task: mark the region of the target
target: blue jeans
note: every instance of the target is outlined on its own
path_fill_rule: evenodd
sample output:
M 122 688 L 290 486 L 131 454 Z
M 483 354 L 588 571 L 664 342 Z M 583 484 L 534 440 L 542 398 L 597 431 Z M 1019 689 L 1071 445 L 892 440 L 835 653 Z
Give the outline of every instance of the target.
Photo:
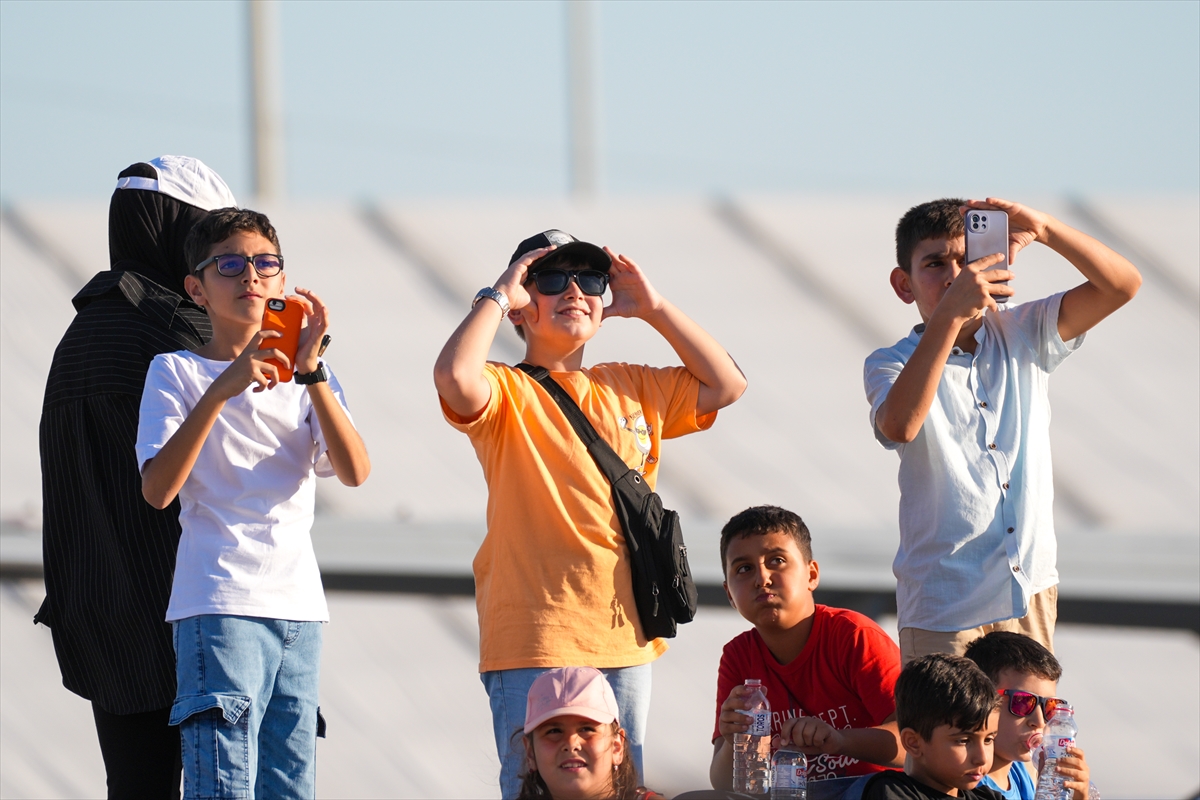
M 528 692 L 535 679 L 551 668 L 527 668 L 485 672 L 480 675 L 489 696 L 493 719 L 494 734 L 501 766 L 500 785 L 504 800 L 511 800 L 519 794 L 522 773 L 525 769 L 525 749 L 522 736 Z M 620 722 L 627 735 L 627 744 L 639 774 L 643 776 L 642 753 L 651 695 L 651 663 L 633 667 L 600 669 L 613 689 L 620 713 Z
M 213 798 L 315 798 L 315 762 L 316 738 L 325 734 L 317 705 L 322 623 L 220 615 L 201 615 L 173 622 L 178 687 L 169 722 L 181 729 L 185 799 L 194 800 Z

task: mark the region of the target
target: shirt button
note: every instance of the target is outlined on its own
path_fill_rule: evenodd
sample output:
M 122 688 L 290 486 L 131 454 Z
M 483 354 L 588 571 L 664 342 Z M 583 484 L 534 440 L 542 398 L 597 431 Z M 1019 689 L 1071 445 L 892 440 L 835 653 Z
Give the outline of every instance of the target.
M 1002 488 L 1006 490 L 1009 489 L 1009 483 L 1007 482 L 1005 483 L 1004 483 Z M 1011 528 L 1010 531 L 1011 533 Z
M 996 445 L 995 443 L 991 443 L 987 446 L 990 447 L 988 448 L 993 450 L 996 449 Z
M 961 348 L 956 347 L 952 348 L 952 354 L 955 355 L 960 355 L 964 352 L 960 349 Z
M 1013 527 L 1009 527 L 1007 530 L 1008 533 L 1013 533 L 1015 529 Z
M 985 401 L 981 401 L 979 405 L 983 408 L 987 408 L 988 406 L 987 402 Z
M 1019 573 L 1020 571 L 1020 567 L 1018 566 L 1014 566 L 1013 568 L 1013 572 L 1015 573 Z

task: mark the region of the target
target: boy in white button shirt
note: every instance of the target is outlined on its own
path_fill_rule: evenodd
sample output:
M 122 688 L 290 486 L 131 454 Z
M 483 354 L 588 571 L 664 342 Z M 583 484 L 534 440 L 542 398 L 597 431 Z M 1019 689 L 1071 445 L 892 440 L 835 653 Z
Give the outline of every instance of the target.
M 347 485 L 361 485 L 371 469 L 366 450 L 347 412 L 340 386 L 319 359 L 329 326 L 329 310 L 312 291 L 296 288 L 307 315 L 294 364 L 270 343 L 279 333 L 261 329 L 266 300 L 284 295 L 285 279 L 278 238 L 266 215 L 232 207 L 213 212 L 193 228 L 183 249 L 194 272 L 185 278 L 184 288 L 212 320 L 213 338 L 199 349 L 157 355 L 148 371 L 140 412 L 137 450 L 146 501 L 161 509 L 180 496 L 182 532 L 166 620 L 173 625 L 179 687 L 169 722 L 181 728 L 185 797 L 312 798 L 315 794 L 315 745 L 322 730 L 317 702 L 322 623 L 329 618 L 311 539 L 316 477 L 334 475 Z M 278 367 L 269 358 L 295 368 L 291 381 L 281 383 Z
M 941 199 L 910 208 L 896 228 L 898 266 L 891 273 L 891 286 L 903 302 L 916 305 L 923 322 L 895 346 L 877 350 L 865 360 L 864 379 L 876 440 L 900 454 L 900 548 L 894 563 L 902 662 L 936 651 L 961 655 L 969 642 L 995 629 L 1025 633 L 1051 650 L 1057 605 L 1056 545 L 1052 515 L 1053 483 L 1049 438 L 1048 377 L 1092 327 L 1135 296 L 1142 279 L 1132 263 L 1094 239 L 1041 212 L 997 198 L 985 201 Z M 999 253 L 966 264 L 963 215 L 967 209 L 996 209 L 1009 214 L 1009 264 L 1023 247 L 1038 241 L 1066 258 L 1087 280 L 1073 289 L 1036 301 L 998 305 L 996 297 L 1013 297 L 1015 273 L 995 266 L 1004 261 Z

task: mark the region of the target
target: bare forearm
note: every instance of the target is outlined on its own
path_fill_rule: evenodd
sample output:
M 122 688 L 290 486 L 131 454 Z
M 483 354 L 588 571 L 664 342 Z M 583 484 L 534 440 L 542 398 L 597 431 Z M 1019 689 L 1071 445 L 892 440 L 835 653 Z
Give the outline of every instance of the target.
M 841 754 L 863 761 L 883 766 L 902 767 L 904 762 L 904 752 L 901 747 L 896 729 L 895 722 L 871 728 L 847 729 L 840 730 L 843 740 Z
M 876 423 L 880 431 L 892 442 L 908 443 L 917 437 L 932 405 L 946 362 L 961 327 L 955 320 L 946 321 L 936 316 L 930 321 L 911 357 L 901 371 L 877 414 Z
M 715 790 L 733 790 L 733 747 L 722 737 L 715 746 L 713 759 L 710 768 L 710 783 Z
M 1067 342 L 1082 334 L 1133 298 L 1141 286 L 1141 275 L 1132 263 L 1097 240 L 1052 218 L 1045 229 L 1045 244 L 1069 261 L 1088 281 L 1067 293 L 1060 308 L 1058 325 L 1060 337 Z
M 367 478 L 370 471 L 370 461 L 363 441 L 326 382 L 322 382 L 308 386 L 308 392 L 325 438 L 328 454 L 335 473 L 342 483 L 349 486 L 360 486 Z
M 464 417 L 472 416 L 483 408 L 490 398 L 490 386 L 483 374 L 488 353 L 503 318 L 500 307 L 495 301 L 485 299 L 475 305 L 444 346 L 435 364 L 434 377 L 438 393 L 454 412 Z
M 1077 269 L 1103 294 L 1123 297 L 1126 301 L 1135 295 L 1141 284 L 1141 276 L 1136 267 L 1125 258 L 1097 240 L 1053 218 L 1046 226 L 1046 245 L 1064 257 Z
M 645 321 L 663 336 L 679 356 L 685 367 L 702 383 L 697 406 L 697 414 L 706 414 L 729 405 L 738 399 L 746 389 L 747 383 L 744 375 L 730 356 L 713 337 L 670 302 L 665 300 L 659 310 L 645 317 Z
M 205 393 L 183 422 L 154 458 L 147 462 L 142 474 L 142 492 L 145 500 L 157 509 L 164 509 L 175 499 L 190 474 L 205 441 L 226 401 Z

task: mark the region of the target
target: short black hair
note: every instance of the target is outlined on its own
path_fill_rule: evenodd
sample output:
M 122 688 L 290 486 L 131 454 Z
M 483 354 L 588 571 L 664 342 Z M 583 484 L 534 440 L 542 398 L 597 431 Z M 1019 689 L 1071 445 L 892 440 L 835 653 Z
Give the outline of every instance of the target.
M 1036 640 L 1018 633 L 1005 631 L 993 631 L 971 642 L 966 649 L 965 657 L 976 663 L 993 682 L 998 684 L 1000 674 L 1005 668 L 1057 682 L 1062 676 L 1062 666 L 1052 653 Z
M 913 253 L 920 242 L 927 239 L 950 239 L 965 235 L 965 226 L 960 208 L 965 204 L 965 200 L 957 198 L 943 198 L 918 205 L 909 209 L 898 222 L 896 230 L 896 257 L 899 268 L 907 273 L 911 273 L 911 261 Z
M 983 729 L 1000 699 L 992 682 L 974 662 L 966 658 L 936 652 L 916 659 L 905 666 L 895 684 L 895 698 L 897 721 L 900 729 L 912 728 L 926 741 L 931 740 L 934 729 L 941 725 L 949 725 L 967 733 Z
M 737 538 L 778 532 L 787 534 L 793 538 L 806 561 L 812 562 L 811 534 L 804 522 L 797 514 L 777 506 L 762 505 L 749 508 L 737 514 L 728 521 L 722 529 L 720 541 L 720 553 L 723 572 L 727 568 L 726 557 L 730 542 Z
M 212 246 L 225 240 L 238 231 L 246 231 L 258 233 L 271 242 L 276 254 L 282 256 L 277 232 L 266 215 L 252 210 L 231 207 L 213 210 L 190 230 L 184 244 L 184 253 L 189 270 L 194 272 L 196 266 L 206 260 Z

